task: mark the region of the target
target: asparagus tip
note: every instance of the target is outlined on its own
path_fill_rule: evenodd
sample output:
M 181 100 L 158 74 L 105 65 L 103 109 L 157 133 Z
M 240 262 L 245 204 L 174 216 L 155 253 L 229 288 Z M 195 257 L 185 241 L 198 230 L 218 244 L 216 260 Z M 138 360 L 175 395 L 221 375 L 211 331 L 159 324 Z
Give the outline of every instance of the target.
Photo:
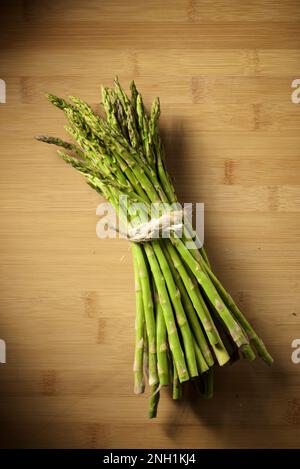
M 43 135 L 38 135 L 40 136 L 34 136 L 34 139 L 38 141 L 42 141 L 44 142 L 47 137 Z

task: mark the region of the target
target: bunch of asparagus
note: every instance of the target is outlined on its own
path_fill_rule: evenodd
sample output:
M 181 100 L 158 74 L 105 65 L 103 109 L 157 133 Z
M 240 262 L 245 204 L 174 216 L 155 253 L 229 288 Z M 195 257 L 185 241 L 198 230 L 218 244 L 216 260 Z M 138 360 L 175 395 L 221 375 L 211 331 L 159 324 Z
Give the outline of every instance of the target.
M 210 398 L 213 394 L 213 369 L 216 364 L 222 366 L 235 360 L 240 356 L 249 361 L 255 360 L 256 352 L 267 364 L 271 364 L 273 360 L 262 341 L 213 272 L 204 248 L 199 246 L 199 240 L 191 225 L 186 223 L 181 237 L 171 230 L 168 238 L 149 239 L 144 242 L 131 242 L 136 286 L 136 333 L 134 367 L 134 391 L 138 394 L 144 392 L 146 379 L 150 387 L 149 418 L 156 416 L 161 387 L 171 385 L 174 400 L 181 397 L 183 383 L 191 380 L 205 397 Z M 150 113 L 146 111 L 141 95 L 132 81 L 128 97 L 116 77 L 113 89 L 102 87 L 102 101 L 105 117 L 100 116 L 85 102 L 73 96 L 69 102 L 52 94 L 47 95 L 50 102 L 63 111 L 69 123 L 66 129 L 76 143 L 69 143 L 55 137 L 41 136 L 36 139 L 59 146 L 58 155 L 82 174 L 89 185 L 111 203 L 121 220 L 132 227 L 139 228 L 149 221 L 152 204 L 160 203 L 178 206 L 178 202 L 172 182 L 166 170 L 164 149 L 159 132 L 160 103 L 158 97 L 154 100 Z M 125 195 L 130 207 L 124 207 L 122 201 Z M 144 208 L 137 211 L 135 207 L 142 202 Z

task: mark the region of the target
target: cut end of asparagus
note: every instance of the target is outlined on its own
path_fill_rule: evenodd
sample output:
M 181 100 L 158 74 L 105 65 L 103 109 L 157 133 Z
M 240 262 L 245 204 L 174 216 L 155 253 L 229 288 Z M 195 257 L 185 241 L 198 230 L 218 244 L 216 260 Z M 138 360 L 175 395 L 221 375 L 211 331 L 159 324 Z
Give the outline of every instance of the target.
M 230 356 L 225 348 L 218 348 L 218 344 L 216 344 L 213 348 L 213 350 L 214 352 L 219 365 L 222 366 L 223 366 L 229 362 L 231 358 L 230 357 Z
M 250 345 L 251 344 L 246 344 L 248 345 L 243 345 L 240 350 L 241 350 L 241 353 L 244 358 L 249 361 L 254 361 L 256 358 L 255 352 L 254 351 Z
M 148 415 L 150 419 L 156 418 L 157 416 L 157 410 L 160 397 L 160 387 L 159 385 L 155 385 L 151 387 L 151 393 L 149 404 L 149 411 Z
M 182 396 L 182 386 L 178 381 L 173 383 L 173 391 L 172 396 L 173 400 L 180 400 Z
M 134 392 L 137 396 L 139 394 L 143 394 L 145 390 L 145 384 L 140 382 L 139 383 L 135 383 L 134 390 Z
M 273 358 L 267 350 L 262 340 L 257 336 L 253 338 L 252 337 L 251 341 L 255 347 L 259 356 L 264 362 L 270 366 L 273 364 L 274 360 Z

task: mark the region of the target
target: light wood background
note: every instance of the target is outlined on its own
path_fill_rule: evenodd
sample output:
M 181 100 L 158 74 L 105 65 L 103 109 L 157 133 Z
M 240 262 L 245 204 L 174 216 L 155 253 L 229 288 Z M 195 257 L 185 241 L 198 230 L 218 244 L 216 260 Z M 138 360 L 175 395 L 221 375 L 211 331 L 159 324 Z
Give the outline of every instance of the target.
M 300 366 L 291 362 L 291 340 L 300 337 L 299 281 L 300 187 L 300 106 L 291 102 L 291 81 L 300 77 L 300 2 L 296 0 L 188 0 L 174 1 L 29 0 L 0 2 L 0 77 L 7 83 L 7 104 L 0 104 L 1 194 L 1 303 L 0 336 L 7 343 L 7 363 L 0 366 L 0 444 L 4 447 L 158 447 L 298 447 L 300 432 Z M 209 402 L 196 399 L 189 389 L 182 404 L 173 404 L 167 392 L 162 394 L 157 421 L 147 421 L 147 396 L 137 397 L 132 393 L 132 375 L 134 307 L 133 275 L 129 245 L 121 240 L 100 240 L 95 236 L 97 196 L 78 175 L 55 157 L 55 149 L 34 141 L 32 136 L 45 133 L 63 136 L 64 116 L 47 103 L 43 95 L 45 90 L 65 96 L 78 95 L 95 105 L 98 101 L 100 84 L 110 85 L 116 73 L 125 86 L 134 77 L 148 104 L 155 95 L 160 95 L 163 110 L 162 125 L 168 150 L 168 163 L 182 201 L 205 203 L 205 233 L 206 245 L 216 271 L 265 340 L 275 358 L 275 365 L 270 369 L 260 362 L 252 364 L 243 362 L 217 372 L 215 398 Z

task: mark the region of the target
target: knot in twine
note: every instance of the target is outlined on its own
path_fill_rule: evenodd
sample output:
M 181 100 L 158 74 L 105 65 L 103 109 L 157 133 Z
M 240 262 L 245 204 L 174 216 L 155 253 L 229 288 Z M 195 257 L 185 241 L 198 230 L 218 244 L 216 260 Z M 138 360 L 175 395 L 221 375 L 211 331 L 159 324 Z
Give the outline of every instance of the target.
M 141 224 L 135 227 L 128 228 L 127 238 L 131 241 L 138 243 L 148 242 L 154 239 L 159 239 L 159 232 L 161 229 L 163 233 L 167 234 L 172 232 L 181 236 L 182 232 L 184 211 L 183 210 L 179 210 L 162 214 L 160 217 L 151 219 L 147 222 Z

